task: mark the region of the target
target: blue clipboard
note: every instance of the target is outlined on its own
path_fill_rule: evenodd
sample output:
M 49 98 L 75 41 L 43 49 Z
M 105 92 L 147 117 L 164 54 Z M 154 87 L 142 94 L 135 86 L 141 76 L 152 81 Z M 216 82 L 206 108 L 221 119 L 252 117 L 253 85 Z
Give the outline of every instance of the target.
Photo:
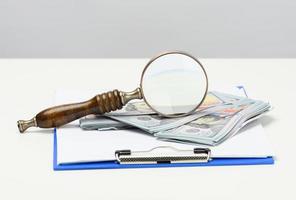
M 57 151 L 58 153 L 57 142 L 56 129 L 54 130 L 53 155 L 53 169 L 57 171 L 62 170 L 76 170 L 99 169 L 111 169 L 134 168 L 147 168 L 170 167 L 194 167 L 215 166 L 219 166 L 242 165 L 270 165 L 275 163 L 273 157 L 259 158 L 214 158 L 206 163 L 177 163 L 169 164 L 165 163 L 157 164 L 120 164 L 115 161 L 94 162 L 84 163 L 62 164 L 57 164 Z
M 151 164 L 120 164 L 116 161 L 93 162 L 85 163 L 61 164 L 57 164 L 57 153 L 58 155 L 56 129 L 54 129 L 54 140 L 53 147 L 54 145 L 53 156 L 53 169 L 57 171 L 66 170 L 76 170 L 99 169 L 112 169 L 135 168 L 148 168 L 171 167 L 194 167 L 217 166 L 223 166 L 246 165 L 270 165 L 274 164 L 274 159 L 272 156 L 264 158 L 212 158 L 209 162 L 201 163 L 175 163 L 167 164 L 169 163 Z M 238 89 L 243 91 L 246 97 L 248 97 L 244 86 L 236 86 Z

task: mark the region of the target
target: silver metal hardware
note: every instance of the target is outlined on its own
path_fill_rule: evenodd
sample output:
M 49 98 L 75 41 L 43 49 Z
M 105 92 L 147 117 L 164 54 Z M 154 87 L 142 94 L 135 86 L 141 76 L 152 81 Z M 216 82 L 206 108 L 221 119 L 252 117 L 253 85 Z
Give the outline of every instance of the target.
M 197 163 L 208 162 L 210 159 L 210 155 L 211 151 L 207 148 L 195 148 L 192 150 L 182 150 L 167 146 L 160 146 L 162 147 L 157 147 L 147 151 L 140 151 L 122 150 L 116 151 L 115 154 L 116 160 L 121 164 L 140 164 L 171 163 Z
M 37 124 L 35 116 L 34 118 L 33 118 L 30 120 L 21 120 L 17 121 L 17 123 L 20 133 L 24 133 L 24 131 L 30 127 L 37 127 Z
M 122 92 L 121 90 L 120 95 L 122 104 L 124 105 L 131 100 L 136 99 L 142 99 L 143 97 L 142 98 L 142 93 L 140 88 L 136 88 L 136 89 L 130 92 Z

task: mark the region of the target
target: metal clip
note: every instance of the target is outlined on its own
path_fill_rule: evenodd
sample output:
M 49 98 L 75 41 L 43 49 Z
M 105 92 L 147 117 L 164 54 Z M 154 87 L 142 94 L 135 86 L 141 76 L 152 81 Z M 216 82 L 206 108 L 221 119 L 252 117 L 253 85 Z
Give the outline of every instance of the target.
M 210 159 L 211 150 L 207 148 L 195 148 L 192 150 L 182 150 L 167 146 L 162 146 L 154 148 L 147 151 L 140 151 L 122 150 L 116 151 L 115 154 L 116 160 L 121 164 L 146 164 L 167 163 L 195 163 L 208 162 Z

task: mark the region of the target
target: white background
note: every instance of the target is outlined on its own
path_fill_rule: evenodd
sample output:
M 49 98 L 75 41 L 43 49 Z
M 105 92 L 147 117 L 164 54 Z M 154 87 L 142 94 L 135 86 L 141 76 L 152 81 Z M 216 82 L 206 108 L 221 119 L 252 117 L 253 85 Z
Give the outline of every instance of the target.
M 296 176 L 295 147 L 295 105 L 296 99 L 295 88 L 296 60 L 273 59 L 267 60 L 254 59 L 250 60 L 236 59 L 200 59 L 208 73 L 210 86 L 242 84 L 247 88 L 251 97 L 269 101 L 274 106 L 274 110 L 261 120 L 276 154 L 276 160 L 274 165 L 266 166 L 237 166 L 180 168 L 144 169 L 68 171 L 52 171 L 52 148 L 53 136 L 51 130 L 32 129 L 23 135 L 18 133 L 16 121 L 20 119 L 29 119 L 42 109 L 51 105 L 55 90 L 59 88 L 72 89 L 114 89 L 131 90 L 138 86 L 141 72 L 148 59 L 78 60 L 46 60 L 1 60 L 0 86 L 1 96 L 0 108 L 1 112 L 0 167 L 0 199 L 107 199 L 228 199 L 295 199 L 295 180 Z

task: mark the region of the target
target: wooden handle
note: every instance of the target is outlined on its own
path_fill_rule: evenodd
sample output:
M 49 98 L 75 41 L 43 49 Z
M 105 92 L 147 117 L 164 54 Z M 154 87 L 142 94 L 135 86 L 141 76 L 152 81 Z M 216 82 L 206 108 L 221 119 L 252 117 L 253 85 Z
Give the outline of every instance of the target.
M 123 105 L 121 100 L 120 93 L 117 89 L 113 91 L 109 92 L 98 95 L 89 100 L 84 102 L 62 105 L 46 109 L 37 114 L 33 119 L 25 121 L 26 120 L 18 120 L 18 126 L 19 130 L 22 134 L 27 128 L 34 126 L 42 128 L 52 128 L 61 126 L 80 118 L 87 115 L 92 114 L 101 114 L 116 110 L 121 109 Z

